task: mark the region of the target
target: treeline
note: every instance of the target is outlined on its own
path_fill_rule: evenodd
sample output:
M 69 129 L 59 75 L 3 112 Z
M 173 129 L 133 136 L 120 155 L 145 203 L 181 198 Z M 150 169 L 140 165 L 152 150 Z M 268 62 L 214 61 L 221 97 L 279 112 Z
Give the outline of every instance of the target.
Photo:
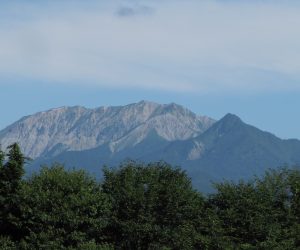
M 104 180 L 99 182 L 83 171 L 72 170 L 68 171 L 58 164 L 51 167 L 43 167 L 40 172 L 27 178 L 23 177 L 25 159 L 17 144 L 10 146 L 8 156 L 0 150 L 0 249 L 155 249 L 300 249 L 300 175 L 299 170 L 282 169 L 277 171 L 270 170 L 261 178 L 255 178 L 251 181 L 235 183 L 227 182 L 216 184 L 216 193 L 206 196 L 193 189 L 190 180 L 182 170 L 173 168 L 165 163 L 153 163 L 146 165 L 129 162 L 116 169 L 104 168 Z

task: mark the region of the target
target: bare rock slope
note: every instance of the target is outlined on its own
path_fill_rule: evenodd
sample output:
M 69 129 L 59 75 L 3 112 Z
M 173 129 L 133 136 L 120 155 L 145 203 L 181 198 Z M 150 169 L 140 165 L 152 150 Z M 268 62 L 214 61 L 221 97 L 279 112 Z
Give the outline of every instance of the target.
M 209 117 L 203 116 L 198 116 L 190 111 L 176 104 L 171 104 L 161 105 L 153 102 L 141 101 L 141 102 L 124 106 L 106 107 L 101 107 L 94 109 L 88 109 L 80 106 L 72 107 L 63 107 L 49 110 L 25 117 L 9 126 L 0 132 L 0 142 L 3 148 L 14 142 L 18 142 L 25 155 L 34 159 L 39 157 L 54 156 L 66 151 L 81 151 L 96 148 L 102 145 L 109 145 L 111 152 L 117 152 L 129 146 L 133 146 L 144 140 L 150 133 L 154 131 L 162 138 L 168 141 L 185 140 L 191 138 L 197 137 L 210 127 L 215 121 Z

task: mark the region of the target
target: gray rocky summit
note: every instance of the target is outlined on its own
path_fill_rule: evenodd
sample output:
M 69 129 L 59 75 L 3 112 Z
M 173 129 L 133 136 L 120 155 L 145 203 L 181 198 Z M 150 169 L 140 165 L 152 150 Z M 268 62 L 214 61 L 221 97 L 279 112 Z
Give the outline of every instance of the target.
M 25 155 L 34 159 L 43 156 L 56 155 L 64 151 L 81 151 L 96 148 L 107 143 L 112 152 L 117 152 L 129 146 L 133 146 L 144 140 L 148 135 L 154 131 L 162 138 L 168 141 L 184 140 L 198 136 L 210 127 L 215 121 L 209 117 L 196 115 L 182 106 L 173 103 L 163 105 L 146 101 L 140 101 L 142 102 L 121 106 L 101 107 L 93 109 L 88 109 L 80 106 L 55 108 L 44 112 L 40 112 L 23 118 L 9 126 L 0 132 L 0 141 L 3 148 L 15 142 L 19 143 Z

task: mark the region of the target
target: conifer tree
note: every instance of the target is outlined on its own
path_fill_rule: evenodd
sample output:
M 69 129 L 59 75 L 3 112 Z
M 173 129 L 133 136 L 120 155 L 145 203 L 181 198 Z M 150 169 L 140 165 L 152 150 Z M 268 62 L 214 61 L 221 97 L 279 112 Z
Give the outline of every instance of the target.
M 3 164 L 5 155 L 1 150 L 0 155 L 0 208 L 0 235 L 5 236 L 5 235 L 12 236 L 17 239 L 21 238 L 20 237 L 20 230 L 19 230 L 21 226 L 20 219 L 21 214 L 20 209 L 21 204 L 20 199 L 20 193 L 22 181 L 22 177 L 24 174 L 24 166 L 25 158 L 21 152 L 19 145 L 15 143 L 8 147 L 9 153 L 7 154 L 8 158 L 7 162 Z

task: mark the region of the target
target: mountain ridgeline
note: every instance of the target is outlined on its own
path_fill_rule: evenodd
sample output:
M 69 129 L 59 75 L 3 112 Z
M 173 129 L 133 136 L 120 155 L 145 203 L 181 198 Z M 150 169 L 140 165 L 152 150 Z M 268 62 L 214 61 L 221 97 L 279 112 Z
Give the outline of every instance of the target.
M 179 105 L 173 103 L 162 105 L 153 102 L 141 101 L 141 102 L 124 106 L 104 107 L 89 109 L 82 107 L 64 107 L 38 113 L 21 119 L 0 132 L 0 142 L 4 148 L 17 141 L 25 155 L 34 159 L 26 168 L 29 173 L 39 168 L 41 164 L 50 164 L 54 162 L 64 163 L 66 167 L 83 168 L 101 178 L 101 167 L 105 165 L 114 166 L 125 160 L 131 159 L 146 162 L 150 162 L 163 160 L 173 165 L 181 166 L 192 179 L 195 186 L 204 191 L 211 191 L 211 181 L 218 181 L 224 178 L 234 180 L 251 178 L 253 174 L 260 175 L 268 168 L 274 168 L 284 165 L 295 166 L 300 164 L 300 140 L 283 140 L 271 134 L 244 123 L 240 118 L 232 114 L 228 114 L 218 121 L 206 116 L 199 116 Z

